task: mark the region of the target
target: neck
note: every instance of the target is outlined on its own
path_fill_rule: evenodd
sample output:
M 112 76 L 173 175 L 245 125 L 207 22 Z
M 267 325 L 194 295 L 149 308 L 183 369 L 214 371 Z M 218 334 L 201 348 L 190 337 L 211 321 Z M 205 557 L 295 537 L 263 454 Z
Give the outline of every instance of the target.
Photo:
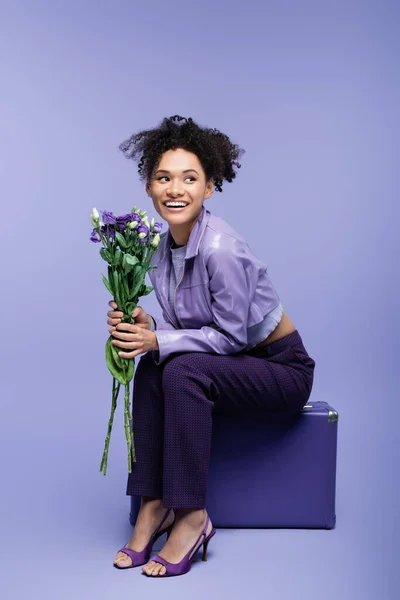
M 189 239 L 191 231 L 197 220 L 197 217 L 194 221 L 188 224 L 178 225 L 170 224 L 169 227 L 171 235 L 174 241 L 176 246 L 182 246 L 186 245 Z

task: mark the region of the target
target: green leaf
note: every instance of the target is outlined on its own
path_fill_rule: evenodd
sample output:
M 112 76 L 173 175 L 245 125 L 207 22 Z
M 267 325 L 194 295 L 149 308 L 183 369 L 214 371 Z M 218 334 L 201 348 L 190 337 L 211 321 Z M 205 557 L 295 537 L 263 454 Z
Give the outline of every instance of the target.
M 132 379 L 134 375 L 135 365 L 135 360 L 134 358 L 132 359 L 127 359 L 129 360 L 128 364 L 128 368 L 126 376 L 126 380 L 128 384 Z
M 134 359 L 125 359 L 118 356 L 117 353 L 115 357 L 114 351 L 119 352 L 112 343 L 113 336 L 110 336 L 107 341 L 105 346 L 106 354 L 106 364 L 111 374 L 117 381 L 123 385 L 127 385 L 133 378 L 135 363 Z
M 102 273 L 102 278 L 105 285 L 107 289 L 114 298 L 114 292 L 110 283 L 104 275 Z
M 126 304 L 126 314 L 131 315 L 133 311 L 136 307 L 136 302 L 132 301 L 131 301 Z
M 146 286 L 144 290 L 141 295 L 146 296 L 144 295 L 148 295 L 154 288 L 154 286 Z
M 142 285 L 144 284 L 144 280 L 143 276 L 139 276 L 135 281 L 131 291 L 131 298 L 136 298 Z
M 101 248 L 100 251 L 100 255 L 103 259 L 104 260 L 109 263 L 111 262 L 111 258 L 109 253 L 106 248 Z
M 118 248 L 117 249 L 114 256 L 114 265 L 117 266 L 121 265 L 123 257 L 123 255 L 122 251 Z
M 124 254 L 126 262 L 134 266 L 138 264 L 139 260 L 137 257 L 137 256 L 129 254 Z
M 126 249 L 127 245 L 125 238 L 121 233 L 117 232 L 115 233 L 115 237 L 121 247 L 121 248 Z
M 123 368 L 118 366 L 115 361 L 113 355 L 112 350 L 112 346 L 113 346 L 111 342 L 113 338 L 110 336 L 107 341 L 105 346 L 106 356 L 106 364 L 111 374 L 117 381 L 123 385 L 125 385 L 125 377 Z
M 123 364 L 124 359 L 123 358 L 119 356 L 118 352 L 122 350 L 117 346 L 116 346 L 111 342 L 115 339 L 113 335 L 111 340 L 110 345 L 111 350 L 113 359 L 115 364 L 116 364 L 119 369 L 123 369 L 124 363 Z
M 128 283 L 127 278 L 122 275 L 121 277 L 122 287 L 124 294 L 124 299 L 123 303 L 125 304 L 125 302 L 129 299 L 130 295 L 129 287 Z
M 124 271 L 126 274 L 132 271 L 135 265 L 137 265 L 139 261 L 137 257 L 133 255 L 127 254 L 125 253 L 123 257 L 122 266 L 123 264 Z
M 118 306 L 122 306 L 120 292 L 118 271 L 114 269 L 112 273 L 115 292 L 115 294 L 116 302 Z

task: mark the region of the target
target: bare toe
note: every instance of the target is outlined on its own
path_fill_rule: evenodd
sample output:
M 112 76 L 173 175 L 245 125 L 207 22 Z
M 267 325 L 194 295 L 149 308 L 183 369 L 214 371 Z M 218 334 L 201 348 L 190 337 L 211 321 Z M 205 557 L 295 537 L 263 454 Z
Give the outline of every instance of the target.
M 166 571 L 166 568 L 163 564 L 160 571 L 160 575 L 165 575 Z
M 150 561 L 150 562 L 146 564 L 143 568 L 143 570 L 147 575 L 151 575 L 153 570 L 155 566 L 155 565 L 154 561 Z
M 128 555 L 123 552 L 118 552 L 118 553 L 114 561 L 115 565 L 124 567 L 132 565 L 132 561 Z

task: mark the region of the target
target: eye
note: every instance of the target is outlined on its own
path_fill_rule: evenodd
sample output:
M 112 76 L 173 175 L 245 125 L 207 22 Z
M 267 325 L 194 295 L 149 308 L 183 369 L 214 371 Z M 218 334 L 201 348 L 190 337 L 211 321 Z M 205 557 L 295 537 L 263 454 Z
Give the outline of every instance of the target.
M 169 179 L 168 176 L 161 176 L 156 179 L 160 181 L 164 179 Z M 186 179 L 192 179 L 190 180 L 196 181 L 196 178 L 192 176 L 189 176 L 184 179 L 188 180 Z

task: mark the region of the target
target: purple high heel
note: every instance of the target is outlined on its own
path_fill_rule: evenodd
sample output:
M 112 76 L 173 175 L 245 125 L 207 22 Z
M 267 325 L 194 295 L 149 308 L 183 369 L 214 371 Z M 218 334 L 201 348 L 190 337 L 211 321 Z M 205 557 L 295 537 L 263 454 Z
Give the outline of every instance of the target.
M 204 543 L 202 558 L 202 561 L 207 561 L 207 551 L 209 542 L 216 532 L 215 528 L 213 528 L 208 536 L 206 534 L 207 528 L 211 517 L 207 516 L 205 527 L 194 545 L 179 563 L 174 564 L 169 562 L 157 555 L 150 560 L 160 563 L 166 567 L 166 573 L 153 578 L 161 577 L 176 576 L 185 574 L 191 569 L 192 561 L 196 553 Z M 203 541 L 198 545 L 198 544 L 202 537 Z M 145 573 L 148 577 L 152 577 L 152 575 L 148 575 Z
M 164 529 L 161 529 L 163 524 L 167 519 L 172 509 L 168 509 L 165 515 L 160 524 L 154 532 L 149 542 L 144 549 L 140 552 L 135 551 L 125 547 L 125 546 L 118 551 L 123 552 L 129 556 L 132 560 L 132 564 L 128 566 L 121 566 L 115 563 L 112 564 L 119 569 L 127 569 L 139 566 L 144 564 L 148 562 L 151 553 L 152 547 L 156 540 L 160 537 L 165 533 L 167 533 L 167 540 L 171 532 L 175 521 L 171 525 Z

